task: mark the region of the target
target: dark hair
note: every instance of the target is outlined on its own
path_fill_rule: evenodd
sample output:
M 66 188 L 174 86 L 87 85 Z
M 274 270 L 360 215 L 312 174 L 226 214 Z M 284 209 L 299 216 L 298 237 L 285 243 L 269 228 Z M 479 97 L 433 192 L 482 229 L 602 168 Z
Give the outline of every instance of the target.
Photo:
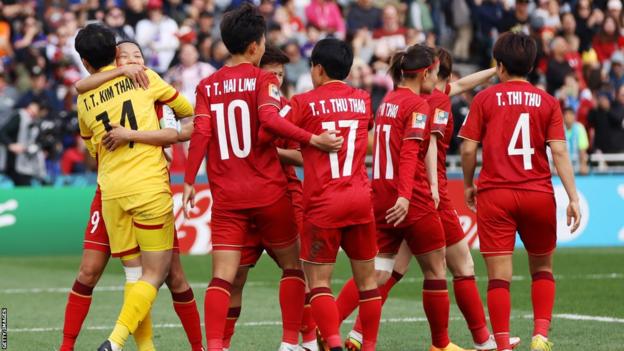
M 445 80 L 449 78 L 453 70 L 453 60 L 451 54 L 445 49 L 440 47 L 436 49 L 436 55 L 440 63 L 439 66 L 438 78 Z
M 269 44 L 266 48 L 265 52 L 261 59 L 260 63 L 260 67 L 267 65 L 275 64 L 279 64 L 283 65 L 289 63 L 289 59 L 283 51 L 276 47 Z
M 567 106 L 563 108 L 563 114 L 568 113 L 566 112 L 571 112 L 576 115 L 576 111 L 571 107 L 569 106 Z
M 256 7 L 247 2 L 239 7 L 229 11 L 223 15 L 220 27 L 222 39 L 226 47 L 231 54 L 243 54 L 247 49 L 250 44 L 254 42 L 259 43 L 264 35 L 266 30 L 266 25 L 264 17 L 258 11 Z
M 600 27 L 598 35 L 598 40 L 603 43 L 612 42 L 617 42 L 620 34 L 620 27 L 618 19 L 612 15 L 606 15 Z M 615 26 L 614 33 L 610 34 L 606 33 L 605 28 L 604 30 L 607 20 L 612 20 Z
M 88 62 L 94 69 L 99 69 L 110 64 L 115 60 L 116 52 L 116 47 L 115 36 L 111 30 L 99 24 L 89 24 L 78 32 L 75 41 L 75 48 L 81 58 Z
M 346 42 L 333 38 L 327 38 L 319 41 L 313 48 L 311 56 L 311 63 L 314 65 L 321 65 L 330 78 L 340 80 L 344 80 L 348 76 L 352 66 L 354 57 L 352 49 Z
M 536 56 L 537 48 L 535 41 L 526 34 L 520 33 L 504 32 L 498 39 L 494 45 L 493 50 L 493 56 L 497 63 L 502 65 L 511 76 L 526 77 L 532 71 Z
M 389 72 L 391 75 L 395 85 L 397 85 L 405 78 L 412 78 L 416 77 L 418 73 L 405 71 L 414 71 L 429 67 L 435 62 L 435 54 L 434 49 L 422 44 L 417 44 L 407 48 L 406 51 L 399 51 L 392 56 L 390 63 Z
M 139 50 L 142 56 L 144 57 L 144 54 L 141 47 L 136 41 L 132 40 L 122 40 L 117 43 L 117 46 L 119 46 L 123 44 L 132 44 L 136 46 Z

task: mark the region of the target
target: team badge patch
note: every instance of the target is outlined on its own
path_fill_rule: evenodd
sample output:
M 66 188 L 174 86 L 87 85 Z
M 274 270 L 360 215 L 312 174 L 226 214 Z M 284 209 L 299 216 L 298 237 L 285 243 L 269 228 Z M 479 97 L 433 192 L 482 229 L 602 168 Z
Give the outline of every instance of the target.
M 434 118 L 434 124 L 442 125 L 446 125 L 448 122 L 449 117 L 449 113 L 446 111 L 437 108 L 435 109 Z
M 287 116 L 288 112 L 290 112 L 291 108 L 291 106 L 290 105 L 286 105 L 280 110 L 279 115 L 283 118 Z
M 269 87 L 269 96 L 279 101 L 280 101 L 281 94 L 280 93 L 279 87 L 273 84 L 270 84 Z
M 427 116 L 425 114 L 414 112 L 412 116 L 412 128 L 423 129 L 425 129 Z

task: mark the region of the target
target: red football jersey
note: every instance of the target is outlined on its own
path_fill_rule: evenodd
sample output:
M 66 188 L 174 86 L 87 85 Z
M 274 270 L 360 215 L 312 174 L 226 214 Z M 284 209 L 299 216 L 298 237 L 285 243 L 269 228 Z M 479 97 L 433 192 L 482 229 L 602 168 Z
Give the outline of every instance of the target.
M 279 82 L 273 73 L 265 72 L 249 63 L 245 63 L 232 67 L 226 66 L 200 82 L 196 90 L 195 129 L 192 136 L 185 178 L 185 183 L 192 184 L 207 149 L 208 156 L 207 171 L 215 206 L 226 209 L 240 209 L 266 206 L 276 201 L 285 194 L 287 183 L 278 158 L 276 149 L 272 143 L 261 143 L 257 140 L 261 122 L 264 127 L 272 126 L 272 131 L 279 130 L 286 136 L 295 138 L 301 142 L 309 141 L 311 134 L 296 127 L 279 117 L 280 99 Z M 274 110 L 274 116 L 263 114 L 269 106 Z
M 297 176 L 296 171 L 294 166 L 282 163 L 281 164 L 282 169 L 287 179 L 288 185 L 287 184 L 288 192 L 291 194 L 293 203 L 296 202 L 302 201 L 302 184 Z M 282 138 L 277 138 L 274 144 L 276 148 L 295 150 L 300 150 L 300 145 L 296 142 L 288 139 Z M 289 104 L 289 100 L 283 97 L 281 99 L 281 106 L 283 107 Z
M 401 196 L 410 200 L 410 209 L 407 217 L 402 224 L 406 225 L 412 223 L 425 213 L 430 212 L 433 207 L 433 201 L 429 192 L 430 202 L 424 202 L 423 198 L 427 196 L 419 188 L 415 187 L 415 182 L 421 143 L 430 132 L 428 122 L 429 106 L 426 100 L 412 92 L 409 88 L 400 87 L 386 95 L 376 114 L 373 156 L 373 179 L 372 183 L 375 218 L 378 226 L 387 226 L 385 218 L 387 210 L 396 204 L 397 197 Z M 409 142 L 414 138 L 419 142 Z
M 373 221 L 371 198 L 371 190 L 365 166 L 368 136 L 368 131 L 372 125 L 372 117 L 369 94 L 363 91 L 353 88 L 342 82 L 333 81 L 306 93 L 294 96 L 289 104 L 282 110 L 281 114 L 306 130 L 316 134 L 338 129 L 346 141 L 338 152 L 326 153 L 308 145 L 302 145 L 302 155 L 304 159 L 304 197 L 305 219 L 321 228 L 337 228 Z
M 447 187 L 448 181 L 446 171 L 446 159 L 447 153 L 453 133 L 453 118 L 451 108 L 451 101 L 448 95 L 436 89 L 429 95 L 428 100 L 432 113 L 432 130 L 435 130 L 439 135 L 437 139 L 437 146 L 438 152 L 437 161 L 438 184 L 440 200 L 438 210 L 443 210 L 454 209 L 449 196 Z
M 480 191 L 490 188 L 507 188 L 548 192 L 553 193 L 549 163 L 546 148 L 548 141 L 566 141 L 562 114 L 558 101 L 545 92 L 524 81 L 510 81 L 493 86 L 479 93 L 474 99 L 469 113 L 460 132 L 460 137 L 482 143 L 483 152 L 483 163 L 477 184 Z

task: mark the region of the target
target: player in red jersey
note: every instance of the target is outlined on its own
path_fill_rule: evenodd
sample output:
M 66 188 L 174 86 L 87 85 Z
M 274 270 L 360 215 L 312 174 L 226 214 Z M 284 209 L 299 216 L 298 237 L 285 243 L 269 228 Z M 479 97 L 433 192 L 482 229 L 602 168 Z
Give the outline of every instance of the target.
M 111 256 L 108 235 L 101 213 L 102 205 L 101 193 L 98 187 L 91 205 L 90 214 L 85 233 L 82 259 L 78 276 L 69 295 L 66 308 L 61 351 L 70 351 L 74 349 L 74 345 L 90 306 L 92 293 Z M 181 321 L 193 350 L 203 350 L 200 322 L 192 290 L 187 281 L 180 262 L 177 236 L 174 236 L 174 244 L 170 274 L 166 281 L 171 292 L 174 308 Z M 144 60 L 140 48 L 135 42 L 120 42 L 118 45 L 117 70 L 97 73 L 76 83 L 76 89 L 80 92 L 91 90 L 110 80 L 122 75 L 126 75 L 133 80 L 136 85 L 146 87 L 150 84 L 143 71 Z M 161 131 L 133 131 L 117 126 L 110 132 L 107 145 L 111 148 L 133 141 L 165 146 L 185 139 L 182 133 L 178 133 L 175 116 L 171 113 L 162 114 L 164 109 L 171 111 L 164 103 L 155 105 L 161 124 Z M 140 258 L 135 254 L 122 256 L 126 278 L 125 289 L 129 288 L 141 275 Z M 149 348 L 152 343 L 151 320 L 148 316 L 134 334 L 135 341 L 143 348 Z
M 242 292 L 250 269 L 257 263 L 265 248 L 259 235 L 247 236 L 245 244 L 241 251 L 240 266 L 232 286 L 230 302 L 224 335 L 223 347 L 225 351 L 229 349 L 231 339 L 234 333 L 236 322 L 241 313 L 242 299 Z M 297 144 L 289 140 L 278 139 L 274 142 L 281 160 L 282 169 L 288 180 L 288 195 L 292 203 L 296 222 L 300 233 L 303 221 L 302 185 L 296 174 L 293 164 L 302 165 L 301 153 Z M 284 75 L 284 65 L 289 62 L 289 58 L 279 49 L 268 45 L 259 65 L 261 69 L 274 73 L 282 86 Z M 302 321 L 289 321 L 283 320 L 282 324 L 289 329 L 293 329 L 289 324 L 296 324 L 300 322 L 303 342 L 302 346 L 305 350 L 318 351 L 315 332 L 316 326 L 311 315 L 309 303 L 304 308 L 304 315 Z M 288 105 L 288 101 L 282 96 L 282 106 Z M 272 252 L 268 250 L 269 255 L 274 259 Z
M 311 74 L 315 89 L 309 92 L 294 96 L 281 113 L 294 123 L 313 133 L 339 130 L 346 139 L 345 145 L 337 152 L 326 154 L 304 145 L 301 150 L 304 161 L 304 226 L 301 241 L 301 257 L 310 289 L 312 313 L 320 331 L 330 350 L 342 350 L 337 307 L 330 288 L 330 280 L 338 250 L 341 246 L 350 259 L 354 277 L 359 293 L 359 305 L 363 318 L 364 350 L 375 350 L 381 310 L 381 301 L 374 276 L 374 259 L 377 249 L 369 183 L 364 162 L 366 154 L 368 134 L 373 122 L 369 95 L 364 91 L 352 88 L 342 81 L 348 76 L 353 62 L 353 52 L 347 44 L 337 39 L 323 39 L 316 44 L 311 55 Z
M 397 88 L 387 95 L 377 112 L 376 120 L 373 171 L 373 194 L 379 251 L 376 267 L 377 271 L 389 271 L 379 274 L 380 283 L 385 283 L 392 268 L 403 239 L 417 260 L 424 274 L 423 295 L 423 306 L 428 319 L 432 338 L 431 350 L 464 350 L 450 342 L 448 334 L 449 302 L 446 286 L 444 231 L 436 208 L 427 177 L 432 171 L 428 164 L 425 168 L 425 158 L 430 141 L 435 144 L 437 130 L 433 129 L 429 105 L 421 95 L 432 91 L 437 78 L 439 63 L 432 48 L 422 45 L 416 45 L 394 55 L 391 61 L 390 72 Z M 353 310 L 351 282 L 347 282 L 339 298 L 342 319 L 346 318 Z M 385 300 L 388 292 L 383 284 L 381 291 Z
M 486 81 L 495 74 L 495 69 L 484 70 L 467 76 L 453 83 L 448 83 L 452 67 L 451 56 L 444 49 L 438 49 L 436 55 L 440 62 L 435 88 L 426 97 L 430 109 L 427 113 L 432 117 L 432 126 L 435 131 L 437 143 L 426 152 L 430 163 L 427 168 L 435 175 L 434 166 L 437 155 L 437 178 L 430 179 L 431 190 L 444 230 L 446 245 L 446 262 L 454 276 L 461 279 L 454 279 L 454 291 L 457 302 L 471 329 L 477 350 L 491 350 L 497 348 L 488 330 L 482 305 L 474 279 L 474 269 L 467 241 L 447 192 L 446 161 L 446 152 L 452 136 L 453 126 L 450 101 L 450 96 L 460 94 Z M 408 245 L 404 241 L 393 259 L 378 257 L 376 264 L 378 279 L 383 296 L 386 297 L 389 292 L 408 270 L 412 255 Z M 361 347 L 361 323 L 358 316 L 355 324 L 346 341 L 346 347 L 350 350 L 358 351 Z M 345 300 L 354 299 L 353 294 L 346 291 L 339 301 L 344 301 L 345 306 L 354 304 Z M 518 343 L 520 339 L 514 338 L 514 344 Z M 347 308 L 346 313 L 351 313 Z
M 185 176 L 185 185 L 183 201 L 186 215 L 190 212 L 187 203 L 193 206 L 193 184 L 200 165 L 207 153 L 207 173 L 214 199 L 211 224 L 213 251 L 212 279 L 206 291 L 204 311 L 208 349 L 221 351 L 230 297 L 230 290 L 240 263 L 241 251 L 253 225 L 267 247 L 273 251 L 283 271 L 280 287 L 280 302 L 284 319 L 300 321 L 303 314 L 305 283 L 298 256 L 298 233 L 291 202 L 287 195 L 287 181 L 280 165 L 276 150 L 272 143 L 258 143 L 259 129 L 261 125 L 270 132 L 305 145 L 309 144 L 328 151 L 335 150 L 341 146 L 342 140 L 327 132 L 320 135 L 315 135 L 293 125 L 279 116 L 280 101 L 279 82 L 273 73 L 263 71 L 257 67 L 265 49 L 265 21 L 254 6 L 246 4 L 224 14 L 221 24 L 222 39 L 232 56 L 230 63 L 199 83 L 197 90 L 196 114 Z M 299 326 L 293 330 L 285 330 L 280 348 L 289 350 L 297 347 Z
M 468 116 L 459 134 L 464 140 L 461 148 L 466 200 L 471 209 L 476 209 L 480 249 L 485 259 L 489 280 L 487 299 L 490 318 L 498 350 L 512 350 L 509 341 L 511 307 L 509 286 L 512 276 L 512 256 L 517 231 L 529 255 L 529 266 L 533 279 L 531 293 L 534 316 L 534 327 L 531 351 L 552 350 L 552 343 L 547 340 L 555 294 L 555 284 L 552 272 L 553 258 L 557 238 L 556 207 L 546 146 L 551 148 L 554 163 L 569 198 L 567 221 L 574 233 L 580 222 L 579 199 L 575 187 L 573 171 L 566 146 L 562 113 L 557 100 L 529 83 L 525 78 L 531 70 L 536 54 L 536 43 L 524 34 L 507 32 L 500 36 L 493 48 L 493 56 L 497 63 L 497 75 L 502 82 L 481 92 L 474 99 Z M 483 150 L 483 162 L 477 185 L 473 183 L 479 142 Z

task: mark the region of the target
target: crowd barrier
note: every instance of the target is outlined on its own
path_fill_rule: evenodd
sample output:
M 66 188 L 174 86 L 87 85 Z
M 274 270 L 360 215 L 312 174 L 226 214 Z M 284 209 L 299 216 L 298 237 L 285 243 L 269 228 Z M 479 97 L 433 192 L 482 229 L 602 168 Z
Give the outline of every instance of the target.
M 89 210 L 95 187 L 62 187 L 60 188 L 35 188 L 0 190 L 0 256 L 15 255 L 53 255 L 76 254 L 81 252 L 85 229 L 89 216 Z M 553 179 L 558 207 L 558 243 L 560 247 L 624 246 L 624 175 L 597 176 L 577 177 L 577 183 L 581 199 L 581 207 L 583 218 L 578 232 L 571 235 L 565 223 L 565 210 L 567 203 L 567 196 L 558 178 Z M 181 209 L 182 197 L 182 185 L 173 185 L 175 220 L 182 253 L 203 254 L 210 252 L 210 222 L 212 199 L 209 187 L 205 184 L 197 186 L 196 207 L 191 214 L 191 218 L 185 220 Z M 463 200 L 463 186 L 461 180 L 451 180 L 449 186 L 452 199 L 457 209 L 463 227 L 473 247 L 478 247 L 478 240 L 475 214 L 466 207 Z M 517 245 L 522 245 L 518 239 Z

